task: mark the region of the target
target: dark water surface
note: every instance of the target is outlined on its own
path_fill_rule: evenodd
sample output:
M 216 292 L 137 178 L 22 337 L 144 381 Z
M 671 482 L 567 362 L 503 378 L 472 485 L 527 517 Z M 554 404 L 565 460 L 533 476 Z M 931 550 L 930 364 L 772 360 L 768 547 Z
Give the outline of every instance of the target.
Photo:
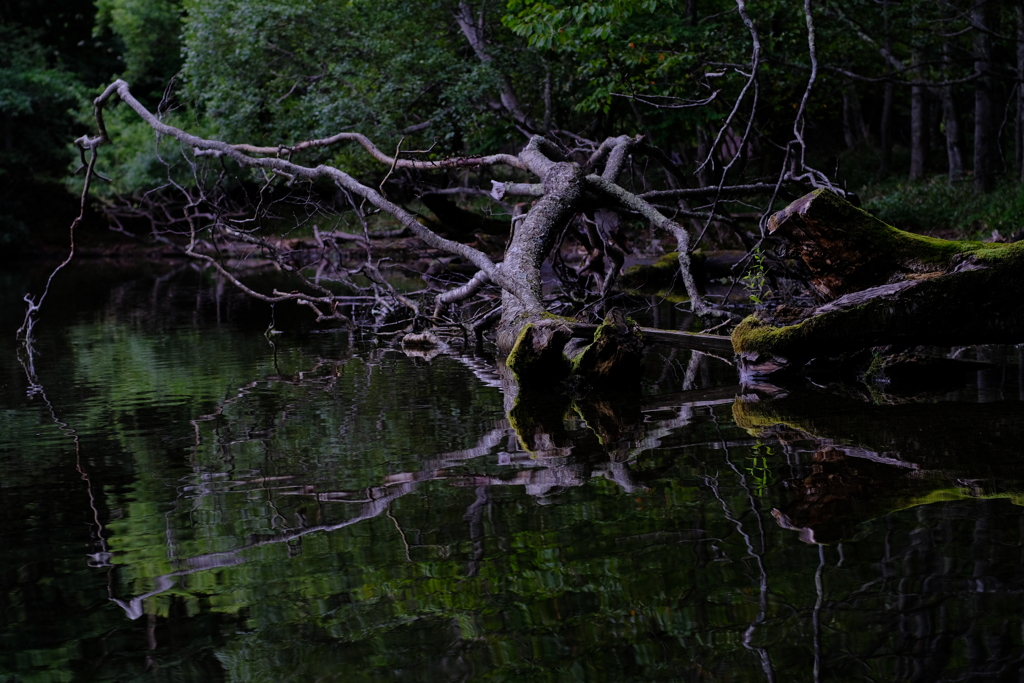
M 0 681 L 857 681 L 1019 681 L 1024 657 L 1024 419 L 1018 349 L 967 351 L 998 360 L 952 393 L 911 401 L 876 394 L 875 402 L 806 390 L 773 400 L 741 396 L 729 365 L 712 358 L 654 348 L 648 356 L 644 397 L 529 400 L 506 413 L 500 384 L 484 359 L 441 356 L 428 361 L 340 333 L 306 329 L 300 312 L 275 311 L 278 334 L 266 334 L 271 312 L 183 269 L 126 272 L 93 263 L 63 274 L 38 328 L 38 389 L 32 392 L 12 343 L 26 286 L 37 288 L 41 271 L 0 274 L 0 411 Z

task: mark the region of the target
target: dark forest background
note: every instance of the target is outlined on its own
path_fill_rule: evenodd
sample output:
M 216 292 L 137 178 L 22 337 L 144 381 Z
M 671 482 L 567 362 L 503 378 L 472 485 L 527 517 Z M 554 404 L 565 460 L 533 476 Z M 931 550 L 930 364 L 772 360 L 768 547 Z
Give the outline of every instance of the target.
M 599 140 L 609 135 L 643 134 L 692 175 L 692 185 L 773 181 L 788 158 L 796 114 L 803 106 L 807 163 L 861 198 L 866 208 L 899 227 L 971 237 L 1011 237 L 1024 226 L 1024 88 L 1024 3 L 987 0 L 771 0 L 746 7 L 754 27 L 744 25 L 740 0 L 599 0 L 588 2 L 414 0 L 362 1 L 108 0 L 35 2 L 10 0 L 0 6 L 0 242 L 8 246 L 37 244 L 50 220 L 64 225 L 74 214 L 78 153 L 70 142 L 91 129 L 91 101 L 113 78 L 125 78 L 142 101 L 172 122 L 207 137 L 266 145 L 285 144 L 351 129 L 369 135 L 383 149 L 428 149 L 433 157 L 518 150 L 529 133 L 554 133 Z M 94 188 L 98 207 L 128 204 L 167 181 L 166 148 L 156 146 L 149 128 L 123 106 L 113 112 L 115 145 L 105 150 L 100 170 L 112 180 Z M 356 150 L 334 149 L 321 159 L 354 173 L 385 174 Z M 742 94 L 751 70 L 756 38 L 759 51 L 755 98 Z M 807 8 L 815 21 L 815 51 L 808 47 Z M 815 85 L 802 105 L 812 68 L 817 68 Z M 735 149 L 749 123 L 752 133 L 743 150 Z M 741 160 L 724 171 L 722 162 L 739 151 Z

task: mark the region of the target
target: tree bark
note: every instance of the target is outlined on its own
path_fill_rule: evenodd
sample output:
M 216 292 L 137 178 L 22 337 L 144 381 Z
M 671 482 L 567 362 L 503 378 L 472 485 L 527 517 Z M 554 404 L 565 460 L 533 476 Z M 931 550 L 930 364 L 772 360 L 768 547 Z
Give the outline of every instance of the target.
M 1024 2 L 1018 0 L 1015 8 L 1016 12 L 1016 34 L 1017 42 L 1016 46 L 1017 68 L 1017 103 L 1015 132 L 1016 174 L 1019 181 L 1024 182 Z
M 767 232 L 788 241 L 810 270 L 812 286 L 827 303 L 803 314 L 797 322 L 782 323 L 765 314 L 747 317 L 732 333 L 733 348 L 740 358 L 741 376 L 753 382 L 777 371 L 797 370 L 813 359 L 835 358 L 877 347 L 910 348 L 921 344 L 966 345 L 985 343 L 1018 343 L 1024 341 L 1024 242 L 1008 244 L 942 240 L 904 232 L 887 225 L 827 190 L 816 190 L 770 218 Z
M 463 0 L 459 4 L 455 14 L 455 18 L 464 36 L 469 43 L 477 57 L 484 65 L 493 66 L 493 57 L 488 50 L 483 29 L 482 20 L 475 19 L 469 4 Z M 522 108 L 519 99 L 510 79 L 506 74 L 499 74 L 501 104 L 512 116 L 517 123 L 529 129 L 535 129 L 532 121 Z
M 991 70 L 990 7 L 990 0 L 976 0 L 972 10 L 972 21 L 974 25 L 974 64 L 975 72 L 981 75 L 975 83 L 974 172 L 974 186 L 976 192 L 989 192 L 994 188 L 995 178 L 996 154 L 990 70 Z
M 843 91 L 843 114 L 844 140 L 848 148 L 854 148 L 868 137 L 868 129 L 863 114 L 860 98 L 854 83 L 849 81 Z
M 947 179 L 950 184 L 962 181 L 964 176 L 961 126 L 952 85 L 945 85 L 940 90 L 940 96 L 942 100 L 948 166 Z M 953 46 L 951 40 L 947 39 L 943 45 L 943 51 L 944 73 L 947 80 L 951 79 L 953 74 L 953 58 L 952 54 Z
M 879 176 L 884 179 L 888 176 L 891 171 L 893 141 L 892 136 L 892 113 L 894 93 L 894 84 L 888 81 L 884 87 L 883 103 L 880 124 L 880 135 L 881 155 L 879 171 Z
M 926 168 L 928 147 L 927 124 L 928 117 L 927 106 L 927 88 L 922 85 L 913 85 L 911 89 L 911 156 L 909 178 L 912 182 L 924 178 Z M 920 79 L 922 75 L 920 66 L 924 59 L 923 50 L 919 47 L 915 47 L 912 56 L 912 70 L 913 78 Z
M 881 154 L 879 176 L 884 179 L 891 173 L 892 149 L 892 114 L 894 94 L 894 84 L 889 81 L 885 83 L 880 124 L 880 136 Z M 885 54 L 891 54 L 892 48 L 892 40 L 889 34 L 890 24 L 888 13 L 889 0 L 882 0 L 883 21 L 885 33 Z M 887 72 L 892 75 L 890 68 Z
M 1019 481 L 1019 444 L 1024 434 L 1017 403 L 972 404 L 935 402 L 877 405 L 821 392 L 793 391 L 785 396 L 767 400 L 748 394 L 732 403 L 736 424 L 758 439 L 779 439 L 812 452 L 813 469 L 804 478 L 788 482 L 788 498 L 773 514 L 782 527 L 799 531 L 804 540 L 822 543 L 836 542 L 855 535 L 858 524 L 927 498 L 936 489 L 948 496 L 1007 495 L 1007 485 Z M 967 491 L 951 484 L 953 480 L 998 482 L 992 489 Z

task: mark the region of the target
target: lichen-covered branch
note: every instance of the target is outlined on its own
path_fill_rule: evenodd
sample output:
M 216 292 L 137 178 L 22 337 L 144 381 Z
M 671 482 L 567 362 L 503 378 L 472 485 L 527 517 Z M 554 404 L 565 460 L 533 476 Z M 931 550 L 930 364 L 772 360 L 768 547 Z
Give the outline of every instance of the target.
M 348 191 L 367 200 L 373 205 L 394 217 L 429 246 L 461 256 L 486 273 L 493 281 L 517 296 L 524 296 L 529 302 L 531 294 L 514 279 L 506 277 L 494 262 L 482 252 L 467 245 L 441 237 L 422 224 L 414 215 L 386 198 L 377 190 L 361 183 L 343 171 L 327 165 L 306 167 L 278 157 L 256 157 L 247 155 L 236 146 L 220 141 L 204 139 L 164 123 L 147 109 L 132 95 L 126 82 L 119 79 L 110 85 L 95 101 L 95 113 L 99 135 L 95 137 L 84 136 L 76 142 L 84 149 L 94 149 L 109 142 L 103 115 L 104 107 L 115 94 L 130 107 L 158 134 L 174 138 L 192 149 L 217 151 L 245 167 L 265 169 L 304 180 L 327 179 Z

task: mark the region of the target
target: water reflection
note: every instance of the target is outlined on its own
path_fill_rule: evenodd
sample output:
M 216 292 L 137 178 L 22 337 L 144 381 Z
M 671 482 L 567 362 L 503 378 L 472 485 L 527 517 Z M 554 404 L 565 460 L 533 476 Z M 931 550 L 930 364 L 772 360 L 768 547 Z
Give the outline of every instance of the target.
M 776 439 L 790 453 L 799 454 L 812 465 L 803 478 L 788 481 L 792 499 L 773 513 L 781 525 L 799 530 L 806 541 L 831 542 L 852 536 L 861 521 L 920 504 L 966 498 L 1005 498 L 1017 504 L 1024 502 L 1024 461 L 1021 457 L 1021 445 L 1024 440 L 1024 413 L 1020 402 L 959 403 L 951 402 L 873 405 L 818 391 L 805 391 L 766 400 L 753 396 L 738 398 L 733 407 L 735 422 L 760 438 Z
M 972 388 L 994 402 L 875 405 L 818 391 L 756 396 L 737 386 L 727 366 L 714 358 L 655 349 L 647 358 L 646 395 L 519 396 L 507 410 L 499 376 L 485 358 L 440 356 L 428 360 L 343 335 L 305 330 L 283 310 L 273 312 L 282 334 L 266 338 L 270 312 L 239 302 L 188 272 L 114 282 L 105 300 L 68 314 L 40 340 L 39 384 L 45 391 L 28 398 L 24 378 L 5 388 L 0 448 L 3 484 L 0 568 L 0 679 L 23 680 L 572 680 L 984 680 L 1015 675 L 1021 660 L 1022 528 L 1018 459 L 1022 424 L 1011 386 L 994 393 L 992 371 Z M 1003 364 L 1002 384 L 1018 369 Z

